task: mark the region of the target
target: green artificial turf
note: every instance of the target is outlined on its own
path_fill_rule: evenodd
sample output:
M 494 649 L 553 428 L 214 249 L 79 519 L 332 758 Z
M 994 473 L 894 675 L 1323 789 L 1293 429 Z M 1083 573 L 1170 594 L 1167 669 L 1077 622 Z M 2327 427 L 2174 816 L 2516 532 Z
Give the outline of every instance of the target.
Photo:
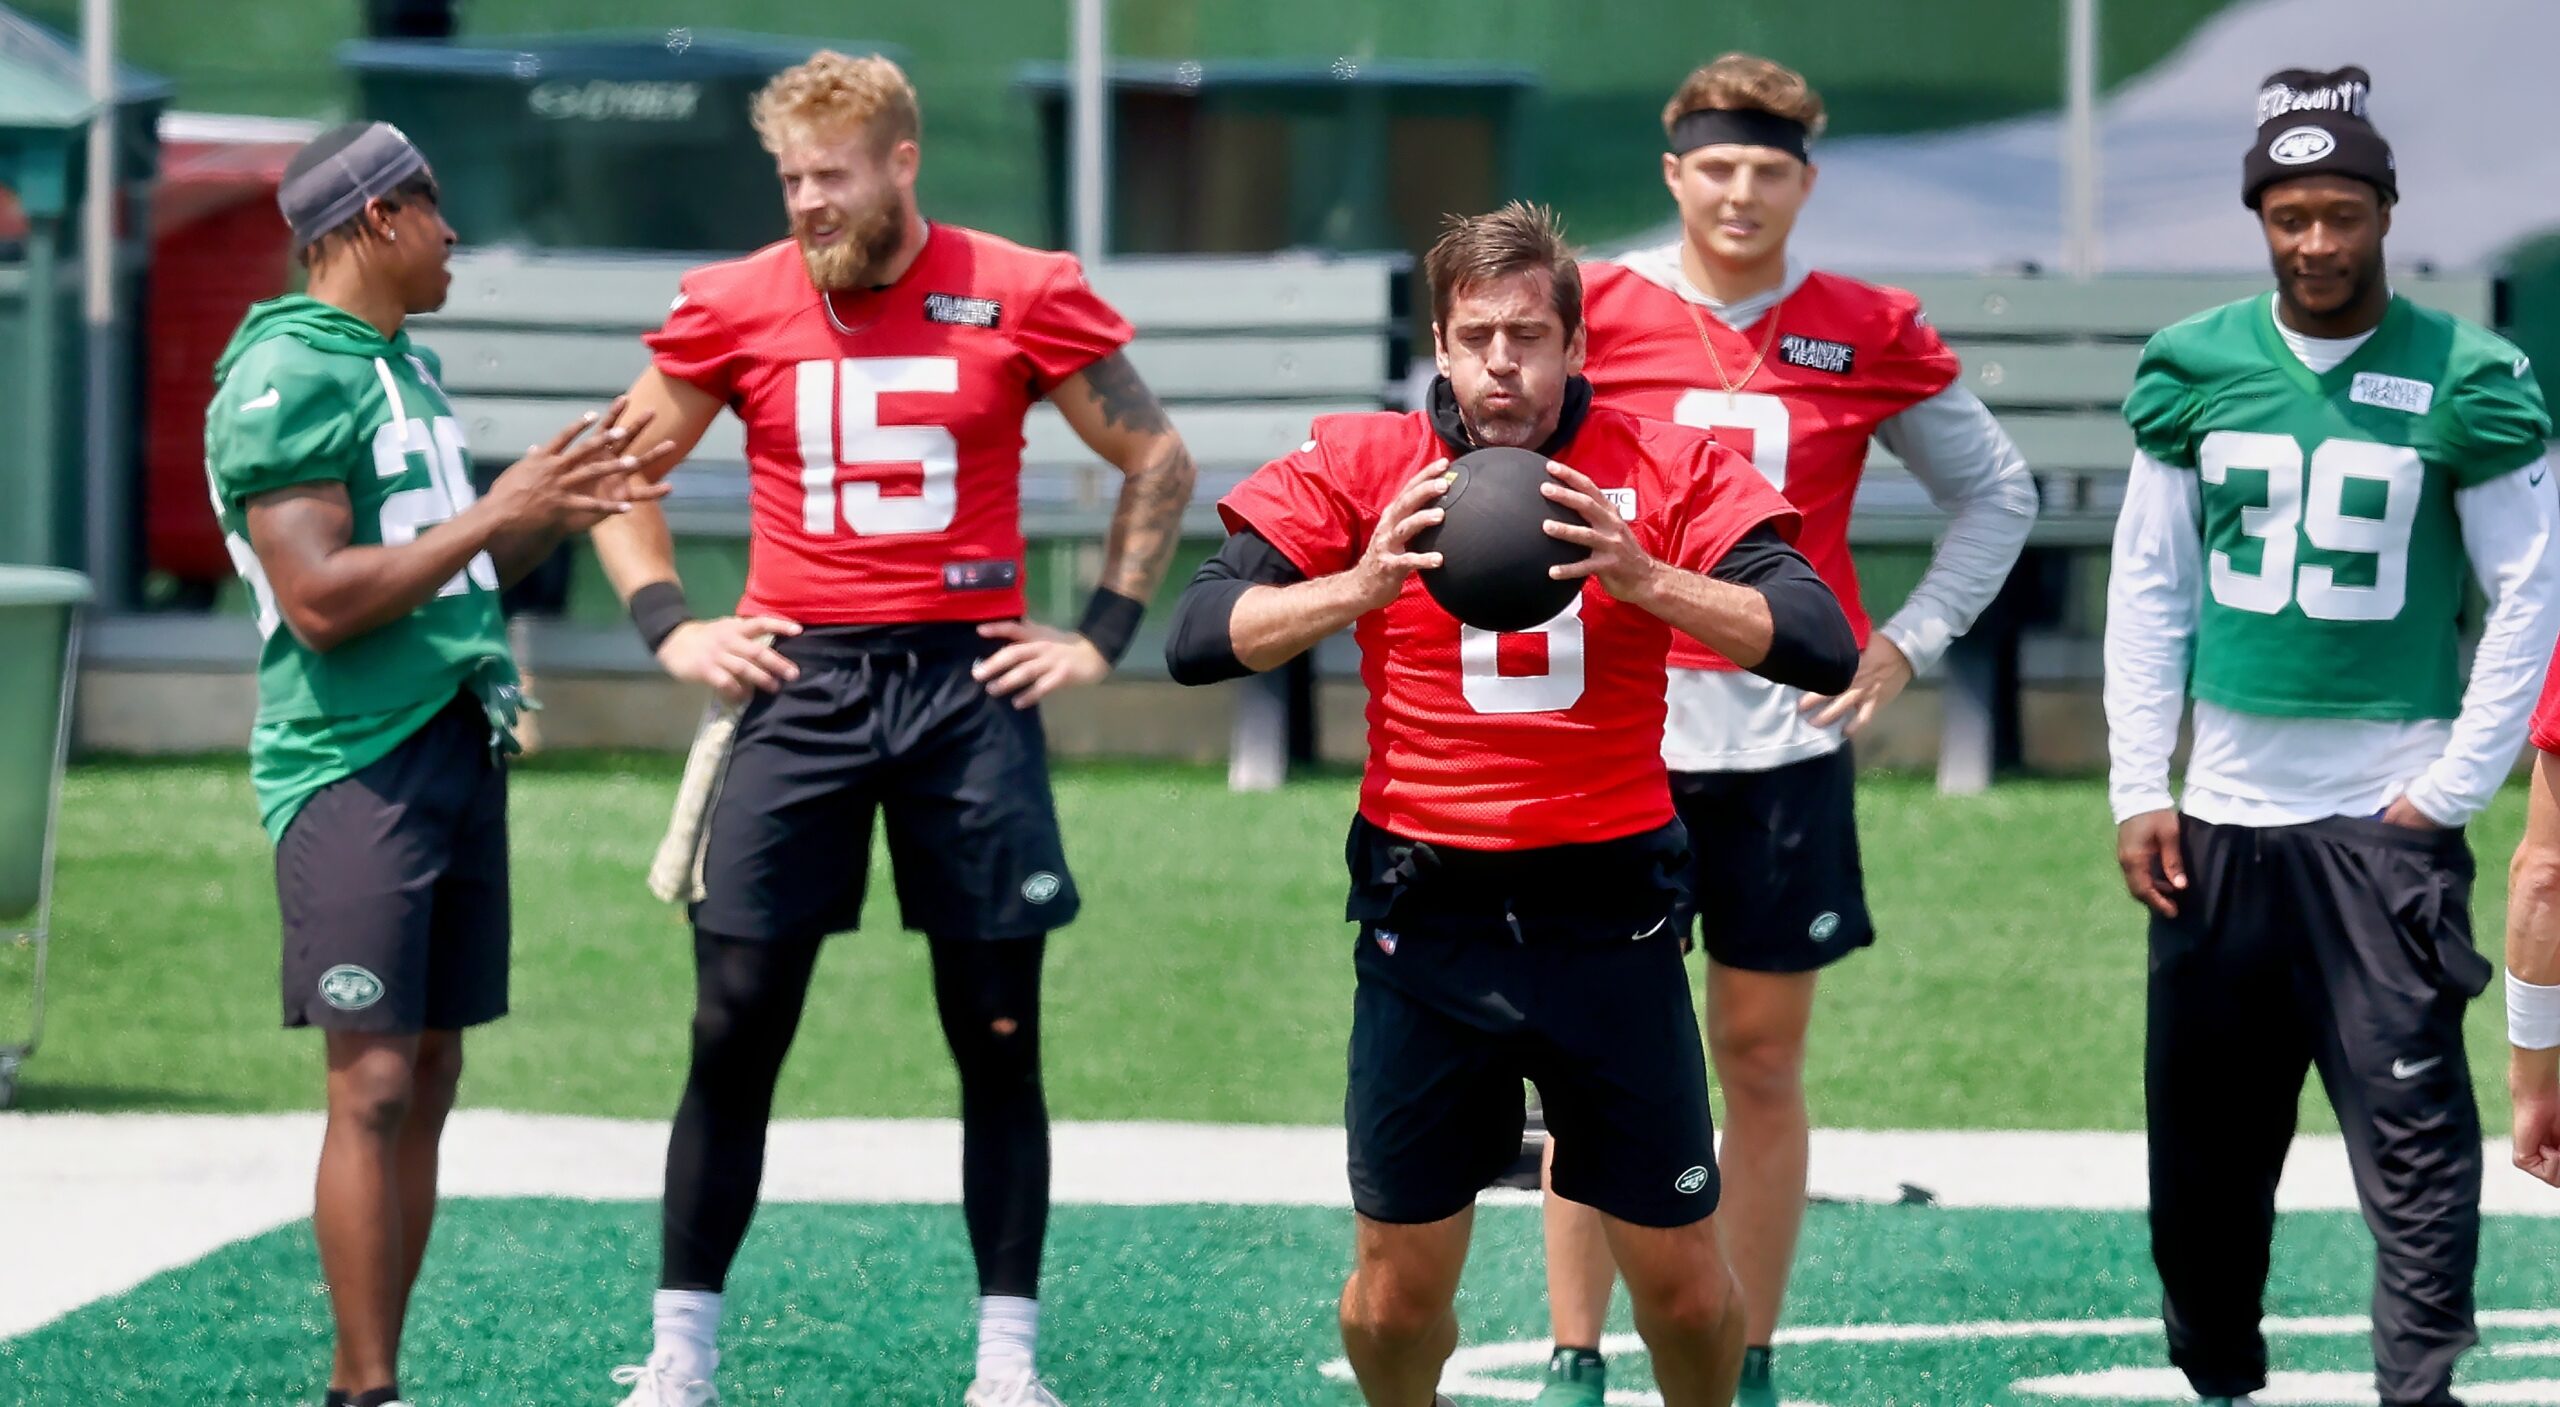
M 1301 781 L 1276 794 L 1233 796 L 1214 769 L 1094 764 L 1063 769 L 1057 790 L 1086 912 L 1052 940 L 1044 1033 L 1051 1104 L 1061 1118 L 1330 1123 L 1339 1118 L 1350 989 L 1340 844 L 1356 788 L 1344 775 Z M 2143 922 L 2118 885 L 2102 789 L 2096 782 L 2014 782 L 1979 798 L 1943 799 L 1921 781 L 1876 775 L 1862 784 L 1860 821 L 1881 942 L 1825 977 L 1807 1073 L 1817 1124 L 1877 1128 L 2140 1128 Z M 320 1085 L 316 1036 L 278 1029 L 277 934 L 270 856 L 236 761 L 85 764 L 71 774 L 62 821 L 50 1031 L 26 1072 L 22 1103 L 32 1109 L 250 1111 L 317 1107 Z M 670 1113 L 681 1078 L 691 991 L 688 933 L 677 913 L 648 899 L 641 880 L 675 783 L 672 758 L 544 756 L 514 777 L 515 1015 L 470 1039 L 469 1106 L 653 1118 Z M 909 1116 L 953 1113 L 956 1088 L 934 1019 L 923 941 L 897 930 L 884 864 L 877 864 L 867 931 L 831 942 L 779 1098 L 782 1116 Z M 2503 865 L 2521 825 L 2522 791 L 2511 789 L 2473 830 L 2484 873 L 2476 916 L 2484 947 L 2495 953 L 2503 919 Z M 2490 1130 L 2504 1127 L 2503 1034 L 2495 1001 L 2473 1007 L 2472 1054 Z M 24 953 L 0 957 L 1 1024 L 18 1016 Z M 2313 1088 L 2308 1127 L 2334 1127 Z
M 2144 1219 L 2140 1214 L 1816 1206 L 1806 1229 L 1778 1363 L 1789 1401 L 1844 1407 L 2050 1407 L 2019 1381 L 2164 1364 Z M 1044 1373 L 1078 1407 L 1356 1407 L 1352 1389 L 1321 1371 L 1339 1353 L 1334 1304 L 1348 1256 L 1349 1214 L 1324 1208 L 1063 1206 L 1053 1218 L 1040 1345 Z M 950 1207 L 789 1205 L 764 1208 L 729 1285 L 720 1386 L 729 1403 L 949 1407 L 966 1383 L 974 1288 L 959 1213 Z M 401 1385 L 417 1403 L 507 1407 L 614 1402 L 610 1368 L 644 1356 L 657 1236 L 654 1205 L 469 1199 L 447 1206 L 409 1318 Z M 307 1225 L 295 1224 L 229 1247 L 0 1346 L 0 1398 L 20 1407 L 189 1407 L 201 1403 L 317 1403 L 328 1349 L 327 1305 Z M 2371 1239 L 2352 1213 L 2286 1217 L 2267 1305 L 2277 1371 L 2363 1374 L 2369 1403 L 2371 1356 L 2360 1325 L 2370 1292 Z M 1485 1208 L 1459 1306 L 1463 1352 L 1512 1343 L 1511 1367 L 1455 1365 L 1443 1384 L 1461 1403 L 1489 1403 L 1501 1384 L 1533 1384 L 1547 1338 L 1535 1210 Z M 2462 1383 L 2499 1385 L 2501 1403 L 2558 1401 L 2549 1343 L 2560 1274 L 2535 1222 L 2498 1218 L 2486 1233 L 2478 1302 L 2493 1314 Z M 1650 1388 L 1647 1360 L 1630 1346 L 1612 1354 L 1613 1388 Z M 1822 1340 L 1821 1327 L 1865 1325 L 1866 1340 Z M 2343 1324 L 2288 1324 L 2295 1316 L 2337 1317 Z M 1628 1327 L 1621 1292 L 1614 1330 Z

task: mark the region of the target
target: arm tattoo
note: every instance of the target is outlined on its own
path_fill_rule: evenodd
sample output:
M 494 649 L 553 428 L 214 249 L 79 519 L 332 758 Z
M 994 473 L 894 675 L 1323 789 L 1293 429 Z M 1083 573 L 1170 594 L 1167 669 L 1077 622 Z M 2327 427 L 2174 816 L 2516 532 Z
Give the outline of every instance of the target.
M 1179 439 L 1168 434 L 1149 463 L 1126 474 L 1108 532 L 1100 581 L 1107 588 L 1141 602 L 1151 600 L 1166 571 L 1179 537 L 1183 513 L 1192 494 L 1197 471 L 1191 455 Z
M 1116 351 L 1084 368 L 1083 373 L 1091 396 L 1100 409 L 1107 424 L 1120 429 L 1150 434 L 1162 434 L 1172 428 L 1159 402 L 1124 354 Z

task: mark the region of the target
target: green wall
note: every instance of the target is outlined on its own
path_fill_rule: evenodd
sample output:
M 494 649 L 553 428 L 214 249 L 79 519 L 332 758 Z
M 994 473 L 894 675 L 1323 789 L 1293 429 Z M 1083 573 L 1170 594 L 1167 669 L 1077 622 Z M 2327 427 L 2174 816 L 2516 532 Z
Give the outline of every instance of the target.
M 1805 69 L 1826 94 L 1838 133 L 1935 128 L 2058 105 L 2062 0 L 1804 0 L 1706 4 L 1691 0 L 1287 0 L 1117 0 L 1112 17 L 1117 52 L 1153 58 L 1447 59 L 1532 67 L 1547 81 L 1532 149 L 1538 195 L 1558 205 L 1582 240 L 1608 240 L 1659 220 L 1663 198 L 1647 174 L 1662 103 L 1689 67 L 1728 48 L 1752 48 Z M 848 5 L 836 0 L 729 0 L 717 9 L 720 28 L 885 41 L 905 50 L 926 105 L 928 138 L 927 198 L 937 215 L 1032 241 L 1049 237 L 1031 104 L 1012 84 L 1020 63 L 1064 56 L 1068 0 L 946 0 L 936 4 Z M 327 117 L 344 115 L 351 96 L 330 55 L 360 24 L 358 0 L 122 0 L 122 40 L 130 60 L 176 79 L 181 108 Z M 465 0 L 465 36 L 701 24 L 711 7 L 687 0 Z M 2104 7 L 2103 63 L 2110 84 L 2149 67 L 2227 0 L 2120 0 Z M 78 0 L 19 0 L 38 20 L 76 31 Z

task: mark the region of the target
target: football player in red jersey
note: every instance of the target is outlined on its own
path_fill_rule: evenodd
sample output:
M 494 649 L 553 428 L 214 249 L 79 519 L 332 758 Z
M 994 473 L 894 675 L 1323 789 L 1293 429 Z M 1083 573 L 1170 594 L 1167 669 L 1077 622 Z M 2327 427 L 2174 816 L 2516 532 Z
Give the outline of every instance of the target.
M 1863 653 L 1847 690 L 1812 693 L 1751 675 L 1703 644 L 1674 640 L 1665 751 L 1700 870 L 1692 877 L 1708 966 L 1707 1039 L 1726 1105 L 1727 1244 L 1744 1289 L 1750 1352 L 1741 1401 L 1763 1407 L 1777 1401 L 1767 1357 L 1805 1205 L 1808 1117 L 1801 1075 L 1818 970 L 1873 941 L 1856 844 L 1850 738 L 1989 605 L 2023 548 L 2038 505 L 2027 467 L 1981 401 L 1957 384 L 1958 364 L 1908 293 L 1809 268 L 1788 254 L 1789 234 L 1816 181 L 1807 146 L 1824 123 L 1821 101 L 1801 76 L 1765 59 L 1733 53 L 1694 71 L 1666 107 L 1662 175 L 1681 215 L 1678 241 L 1590 267 L 1588 375 L 1600 405 L 1702 427 L 1741 451 L 1803 516 L 1799 547 L 1845 606 Z M 1893 452 L 1951 520 L 1928 570 L 1899 612 L 1871 631 L 1846 533 L 1871 441 Z M 1550 1296 L 1557 1331 L 1544 1407 L 1597 1407 L 1605 1387 L 1597 1349 L 1612 1280 L 1608 1254 L 1588 1211 L 1549 1197 Z
M 1678 631 L 1769 677 L 1830 694 L 1851 682 L 1856 645 L 1836 599 L 1786 540 L 1798 517 L 1737 454 L 1698 431 L 1593 405 L 1583 366 L 1582 289 L 1575 264 L 1546 212 L 1519 204 L 1454 224 L 1428 256 L 1439 378 L 1424 412 L 1323 417 L 1300 449 L 1260 469 L 1220 504 L 1231 536 L 1179 603 L 1167 657 L 1178 681 L 1200 684 L 1277 666 L 1347 626 L 1354 630 L 1369 698 L 1369 757 L 1348 845 L 1357 978 L 1347 1106 L 1357 1261 L 1340 1305 L 1346 1352 L 1371 1407 L 1427 1407 L 1457 1336 L 1452 1304 L 1468 1246 L 1474 1199 L 1518 1154 L 1525 1077 L 1536 1083 L 1561 1143 L 1553 1178 L 1566 1194 L 1598 1210 L 1607 1243 L 1626 1273 L 1664 1400 L 1673 1407 L 1729 1403 L 1743 1350 L 1739 1291 L 1716 1242 L 1717 1181 L 1702 1046 L 1673 925 L 1688 854 L 1660 752 L 1666 653 Z M 1534 449 L 1550 460 L 1546 496 L 1584 520 L 1546 527 L 1591 555 L 1552 572 L 1585 583 L 1564 609 L 1533 631 L 1501 636 L 1462 625 L 1437 604 L 1416 574 L 1440 564 L 1410 540 L 1434 521 L 1449 459 L 1491 445 Z
M 755 101 L 755 126 L 777 161 L 793 238 L 687 275 L 630 402 L 688 452 L 724 406 L 745 422 L 751 505 L 750 573 L 736 614 L 694 621 L 685 607 L 663 514 L 630 515 L 598 548 L 603 565 L 668 673 L 747 699 L 701 849 L 702 897 L 692 908 L 698 987 L 691 1067 L 670 1139 L 654 1352 L 620 1374 L 634 1407 L 697 1407 L 712 1400 L 722 1286 L 755 1207 L 772 1096 L 823 937 L 858 924 L 876 810 L 883 810 L 904 925 L 928 936 L 938 1014 L 960 1074 L 964 1210 L 981 1285 L 978 1362 L 969 1407 L 1037 1407 L 1057 1401 L 1036 1374 L 1037 1280 L 1049 1200 L 1048 1126 L 1038 1056 L 1044 936 L 1078 911 L 1052 804 L 1037 702 L 1057 688 L 1101 680 L 1124 649 L 1171 553 L 1195 471 L 1180 439 L 1121 351 L 1131 328 L 1088 287 L 1076 260 L 922 218 L 916 206 L 920 121 L 914 90 L 890 61 L 824 53 L 776 77 Z M 1025 414 L 1044 397 L 1125 480 L 1093 602 L 1075 633 L 1024 622 L 1019 487 Z

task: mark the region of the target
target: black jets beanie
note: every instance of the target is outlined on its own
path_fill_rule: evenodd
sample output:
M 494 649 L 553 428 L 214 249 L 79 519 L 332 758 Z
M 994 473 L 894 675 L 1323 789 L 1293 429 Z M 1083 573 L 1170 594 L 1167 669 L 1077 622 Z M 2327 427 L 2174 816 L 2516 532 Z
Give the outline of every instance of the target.
M 2395 165 L 2390 147 L 2372 125 L 2366 109 L 2372 80 L 2362 67 L 2350 66 L 2327 73 L 2290 68 L 2268 76 L 2257 95 L 2257 134 L 2244 160 L 2244 205 L 2258 210 L 2265 189 L 2278 182 L 2313 175 L 2341 175 L 2373 184 L 2385 206 L 2397 200 Z

